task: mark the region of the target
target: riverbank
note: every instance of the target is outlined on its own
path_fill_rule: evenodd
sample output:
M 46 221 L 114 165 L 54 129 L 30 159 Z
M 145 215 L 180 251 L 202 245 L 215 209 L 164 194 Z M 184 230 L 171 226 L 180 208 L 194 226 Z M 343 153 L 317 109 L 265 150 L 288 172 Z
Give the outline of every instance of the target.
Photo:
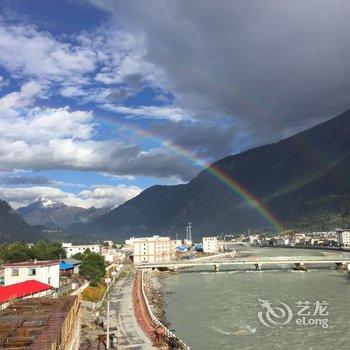
M 188 350 L 189 348 L 186 344 L 181 341 L 177 336 L 167 329 L 164 322 L 165 318 L 163 297 L 159 289 L 160 285 L 153 271 L 149 270 L 148 273 L 138 271 L 135 277 L 133 291 L 134 311 L 140 326 L 156 348 L 164 350 Z

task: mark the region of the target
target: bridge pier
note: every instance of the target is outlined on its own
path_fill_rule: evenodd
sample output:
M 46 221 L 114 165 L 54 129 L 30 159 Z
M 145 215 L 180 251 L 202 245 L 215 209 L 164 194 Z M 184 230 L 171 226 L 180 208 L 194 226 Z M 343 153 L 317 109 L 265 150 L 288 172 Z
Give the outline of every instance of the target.
M 219 265 L 214 264 L 216 265 L 214 265 L 214 270 L 215 272 L 219 272 Z
M 256 263 L 254 264 L 255 268 L 255 271 L 260 271 L 262 267 L 262 264 L 260 263 Z
M 307 270 L 304 265 L 305 264 L 301 262 L 297 262 L 296 264 L 295 262 L 295 267 L 293 269 L 297 271 L 307 271 Z

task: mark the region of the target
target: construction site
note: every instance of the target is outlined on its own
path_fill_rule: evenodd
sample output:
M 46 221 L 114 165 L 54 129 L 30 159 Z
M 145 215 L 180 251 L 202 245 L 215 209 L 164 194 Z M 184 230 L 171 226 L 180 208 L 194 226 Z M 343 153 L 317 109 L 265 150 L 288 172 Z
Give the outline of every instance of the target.
M 80 301 L 78 296 L 68 296 L 63 298 L 36 298 L 24 299 L 15 302 L 0 312 L 0 349 L 15 350 L 27 349 L 46 350 L 71 350 L 79 348 L 80 332 Z

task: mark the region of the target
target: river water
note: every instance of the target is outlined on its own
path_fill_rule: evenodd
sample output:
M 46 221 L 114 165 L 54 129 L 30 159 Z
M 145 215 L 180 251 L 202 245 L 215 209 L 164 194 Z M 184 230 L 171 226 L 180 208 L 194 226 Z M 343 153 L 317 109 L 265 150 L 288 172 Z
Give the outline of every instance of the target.
M 271 267 L 267 270 L 254 272 L 250 267 L 243 270 L 236 270 L 215 272 L 211 269 L 189 269 L 163 279 L 166 304 L 165 308 L 167 319 L 175 333 L 194 350 L 217 349 L 272 349 L 328 349 L 337 350 L 350 349 L 350 279 L 347 273 L 328 268 L 324 269 L 311 269 L 306 272 L 298 272 L 291 269 L 281 270 Z M 240 256 L 257 256 L 322 255 L 331 253 L 312 250 L 265 248 L 248 248 L 239 252 Z M 265 304 L 271 308 L 262 307 L 263 299 Z

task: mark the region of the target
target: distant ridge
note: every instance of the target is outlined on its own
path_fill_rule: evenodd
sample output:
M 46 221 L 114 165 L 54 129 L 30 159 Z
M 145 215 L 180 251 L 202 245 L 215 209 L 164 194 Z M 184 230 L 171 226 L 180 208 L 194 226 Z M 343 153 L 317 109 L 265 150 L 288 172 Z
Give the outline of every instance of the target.
M 33 227 L 27 223 L 9 206 L 7 202 L 0 200 L 0 243 L 22 240 L 29 242 L 36 242 L 40 237 L 40 229 Z
M 350 224 L 350 110 L 340 115 L 316 126 L 276 143 L 255 148 L 237 155 L 225 157 L 211 165 L 224 171 L 247 190 L 253 194 L 288 227 L 304 229 L 324 229 Z M 208 171 L 204 170 L 187 184 L 174 186 L 153 186 L 117 208 L 85 225 L 75 225 L 69 229 L 73 231 L 122 239 L 131 235 L 155 234 L 177 234 L 183 235 L 187 220 L 192 220 L 194 236 L 200 237 L 205 234 L 212 234 L 240 232 L 249 228 L 262 230 L 271 228 L 269 224 L 256 210 L 245 203 L 242 198 L 216 179 Z
M 50 200 L 50 199 L 39 197 L 27 206 L 23 207 L 17 209 L 17 213 L 27 222 L 32 225 L 41 225 L 49 228 L 60 229 L 64 228 L 75 223 L 82 223 L 87 222 L 99 216 L 108 212 L 109 208 L 91 208 L 87 209 L 75 206 L 68 206 L 63 203 Z

